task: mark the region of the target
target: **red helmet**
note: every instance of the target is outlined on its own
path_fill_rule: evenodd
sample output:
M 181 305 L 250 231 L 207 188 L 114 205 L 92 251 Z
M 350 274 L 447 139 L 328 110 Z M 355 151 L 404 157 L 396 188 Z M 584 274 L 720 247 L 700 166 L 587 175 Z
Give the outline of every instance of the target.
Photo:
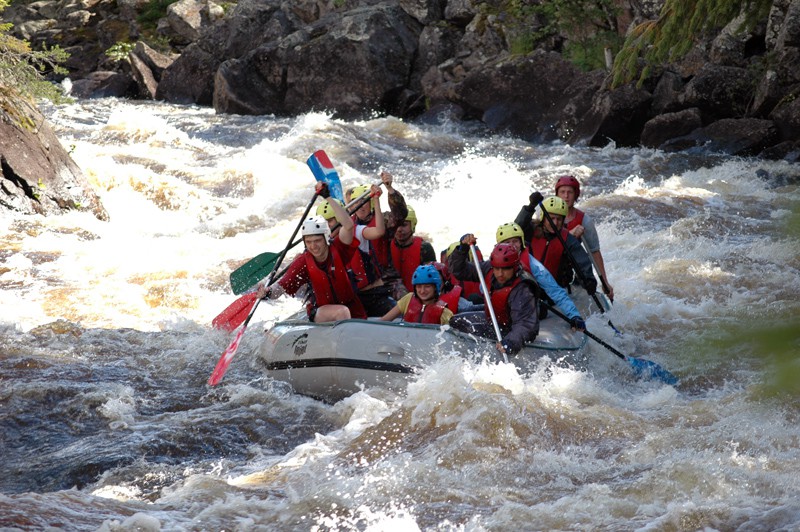
M 445 281 L 450 277 L 450 273 L 448 268 L 446 264 L 442 262 L 435 262 L 431 263 L 440 274 Z
M 557 195 L 558 189 L 562 186 L 572 186 L 575 190 L 575 197 L 576 201 L 580 194 L 580 183 L 574 176 L 568 175 L 563 176 L 559 177 L 555 185 L 555 191 Z
M 516 268 L 519 264 L 519 254 L 513 245 L 505 243 L 500 243 L 495 246 L 490 257 L 490 262 L 492 267 L 505 268 Z

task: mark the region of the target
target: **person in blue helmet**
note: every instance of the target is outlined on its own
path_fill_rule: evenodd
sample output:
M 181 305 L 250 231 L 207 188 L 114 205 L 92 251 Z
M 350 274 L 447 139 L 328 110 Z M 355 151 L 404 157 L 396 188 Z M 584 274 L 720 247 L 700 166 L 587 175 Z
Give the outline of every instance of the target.
M 453 315 L 452 311 L 448 309 L 446 303 L 439 298 L 442 284 L 441 276 L 433 264 L 425 264 L 417 267 L 412 276 L 413 292 L 407 294 L 400 299 L 393 309 L 386 313 L 381 319 L 385 321 L 392 321 L 402 315 L 404 321 L 408 322 L 441 325 L 448 324 Z

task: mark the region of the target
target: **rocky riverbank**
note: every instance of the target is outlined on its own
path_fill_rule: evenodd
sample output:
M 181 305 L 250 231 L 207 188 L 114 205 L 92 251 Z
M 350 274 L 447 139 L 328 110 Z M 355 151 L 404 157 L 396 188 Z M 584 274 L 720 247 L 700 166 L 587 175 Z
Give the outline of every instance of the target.
M 322 109 L 350 118 L 378 112 L 419 120 L 479 119 L 490 129 L 541 142 L 556 140 L 587 145 L 647 146 L 671 151 L 700 150 L 794 160 L 800 155 L 800 0 L 775 0 L 768 17 L 745 34 L 738 31 L 741 21 L 734 21 L 710 39 L 700 42 L 678 63 L 661 68 L 638 86 L 632 82 L 612 90 L 607 70 L 582 71 L 560 53 L 565 38 L 548 39 L 526 54 L 511 52 L 516 30 L 504 10 L 508 2 L 467 0 L 241 0 L 236 5 L 216 4 L 208 0 L 182 0 L 170 5 L 147 40 L 140 19 L 147 4 L 141 0 L 44 0 L 10 6 L 2 16 L 14 24 L 18 36 L 37 44 L 59 44 L 72 54 L 69 65 L 74 96 L 87 97 L 115 95 L 212 106 L 220 113 L 259 114 L 293 114 Z M 622 34 L 639 22 L 657 17 L 662 3 L 621 2 L 615 25 Z M 137 44 L 121 62 L 113 62 L 103 51 L 120 42 Z M 154 35 L 171 46 L 162 53 L 143 43 Z

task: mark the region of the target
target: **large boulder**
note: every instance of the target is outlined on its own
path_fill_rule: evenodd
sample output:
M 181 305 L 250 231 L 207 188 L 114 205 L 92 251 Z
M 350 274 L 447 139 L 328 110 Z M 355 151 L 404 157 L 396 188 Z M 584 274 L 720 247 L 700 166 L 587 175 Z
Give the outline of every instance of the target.
M 213 105 L 217 111 L 250 114 L 280 113 L 285 114 L 301 113 L 313 109 L 334 111 L 340 116 L 362 116 L 374 110 L 387 110 L 397 105 L 411 73 L 421 27 L 415 20 L 396 5 L 385 3 L 351 10 L 344 13 L 331 15 L 280 40 L 263 44 L 240 58 L 227 60 L 216 71 Z
M 676 112 L 657 115 L 645 124 L 640 138 L 641 145 L 646 147 L 657 148 L 670 139 L 684 136 L 689 134 L 695 130 L 702 127 L 701 112 L 696 108 L 691 108 Z
M 492 130 L 508 132 L 531 140 L 548 141 L 557 139 L 566 128 L 561 125 L 566 107 L 580 101 L 581 89 L 577 80 L 585 78 L 579 69 L 554 52 L 537 51 L 527 56 L 514 56 L 488 63 L 469 72 L 461 83 L 454 90 L 457 103 L 466 108 L 472 116 L 481 118 Z M 588 101 L 584 98 L 585 108 L 572 114 L 579 115 L 588 108 Z
M 719 120 L 703 128 L 699 128 L 688 135 L 669 140 L 660 146 L 666 151 L 681 151 L 699 148 L 705 151 L 721 153 L 739 156 L 749 156 L 756 155 L 767 147 L 774 145 L 779 138 L 778 130 L 773 122 L 768 120 L 749 118 L 741 119 L 725 119 Z
M 51 127 L 37 109 L 18 99 L 15 103 L 17 112 L 13 117 L 3 112 L 0 121 L 0 205 L 8 209 L 28 214 L 52 214 L 70 210 L 91 211 L 98 219 L 107 220 L 108 216 L 98 197 L 91 188 L 83 174 L 60 143 Z
M 637 146 L 640 141 L 640 135 L 647 120 L 652 97 L 651 93 L 632 84 L 628 84 L 613 90 L 602 89 L 594 95 L 591 108 L 582 118 L 568 138 L 569 143 L 584 144 L 592 146 L 604 146 L 613 141 L 618 146 Z
M 753 99 L 754 89 L 756 82 L 753 72 L 745 68 L 721 66 L 712 64 L 707 64 L 686 85 L 681 96 L 680 100 L 684 107 L 698 107 L 707 120 L 741 117 L 747 114 L 749 104 Z

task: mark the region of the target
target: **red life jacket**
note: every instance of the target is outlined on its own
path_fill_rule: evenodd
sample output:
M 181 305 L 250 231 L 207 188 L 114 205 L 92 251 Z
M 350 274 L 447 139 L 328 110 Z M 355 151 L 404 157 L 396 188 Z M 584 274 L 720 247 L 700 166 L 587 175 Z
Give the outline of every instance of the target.
M 490 291 L 491 302 L 500 328 L 507 329 L 511 327 L 512 323 L 508 300 L 511 290 L 522 281 L 519 275 L 515 277 L 511 284 L 498 289 L 491 289 L 494 276 L 492 270 L 489 270 L 485 277 L 486 284 Z M 487 304 L 485 311 L 487 318 L 491 319 L 490 311 Z
M 575 216 L 570 222 L 565 225 L 565 228 L 568 232 L 578 225 L 583 225 L 583 220 L 585 213 L 579 209 L 575 208 Z
M 422 323 L 439 325 L 442 314 L 446 307 L 446 305 L 441 299 L 434 304 L 427 305 L 423 305 L 420 299 L 414 294 L 410 301 L 406 311 L 403 317 L 403 321 L 414 323 Z
M 481 294 L 481 287 L 479 282 L 475 281 L 458 281 L 458 284 L 463 287 L 463 297 L 467 298 L 474 294 Z M 481 250 L 476 248 L 477 253 L 479 261 L 484 260 L 482 255 Z M 470 262 L 469 267 L 474 267 Z
M 341 257 L 335 247 L 329 247 L 329 258 L 324 270 L 309 252 L 304 252 L 306 266 L 308 273 L 317 308 L 329 304 L 340 304 L 345 305 L 350 309 L 351 317 L 356 318 L 366 319 L 366 313 L 360 301 L 354 291 L 347 270 Z
M 391 254 L 394 267 L 400 275 L 404 285 L 408 291 L 413 292 L 412 277 L 415 270 L 421 263 L 421 247 L 423 241 L 421 237 L 413 237 L 412 242 L 408 247 L 399 247 L 394 239 L 391 241 Z
M 564 250 L 561 240 L 555 237 L 548 241 L 544 236 L 540 237 L 534 236 L 530 243 L 531 252 L 537 260 L 543 264 L 548 271 L 552 274 L 554 278 L 558 278 L 559 270 Z M 567 230 L 562 228 L 561 235 L 565 243 L 569 234 Z
M 531 258 L 530 253 L 527 249 L 522 249 L 520 255 L 520 264 L 523 269 L 527 272 L 532 274 L 531 264 L 530 262 Z
M 380 268 L 380 271 L 385 270 L 389 265 L 389 259 L 390 239 L 387 231 L 383 236 L 369 242 L 374 252 L 374 258 L 377 262 Z M 365 223 L 367 227 L 376 227 L 376 221 L 374 213 L 369 222 Z M 356 224 L 364 225 L 363 221 L 358 220 L 357 216 L 353 215 L 353 219 Z
M 458 312 L 458 305 L 462 292 L 462 287 L 457 285 L 453 287 L 453 289 L 440 295 L 440 301 L 444 301 L 446 305 L 454 314 Z
M 357 248 L 349 264 L 350 268 L 355 276 L 358 291 L 363 289 L 381 278 L 382 273 L 378 261 L 373 245 L 373 241 L 367 240 L 369 248 L 369 253 L 365 253 L 359 248 Z

